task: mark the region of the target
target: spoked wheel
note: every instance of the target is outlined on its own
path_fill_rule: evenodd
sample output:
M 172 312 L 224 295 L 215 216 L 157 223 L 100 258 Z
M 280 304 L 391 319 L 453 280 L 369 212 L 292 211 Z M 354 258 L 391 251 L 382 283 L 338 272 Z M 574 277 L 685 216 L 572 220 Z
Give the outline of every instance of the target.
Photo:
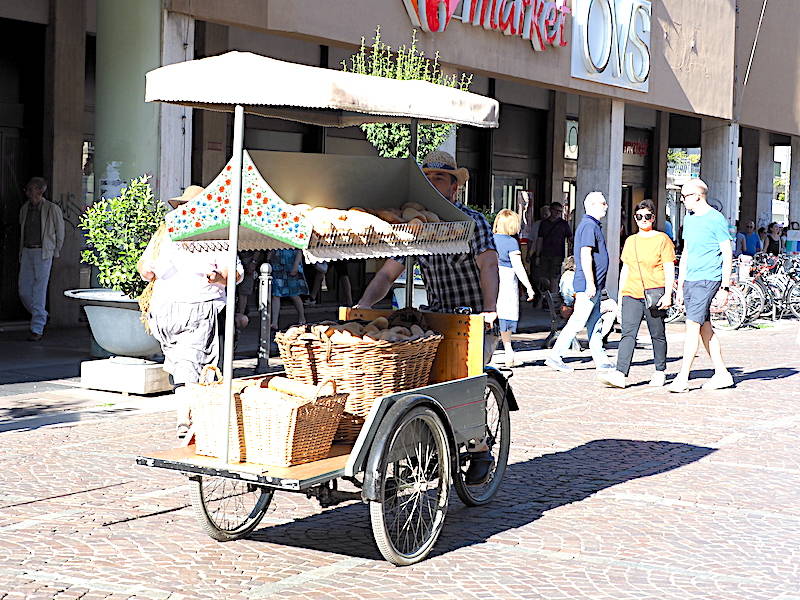
M 717 304 L 716 300 L 712 304 L 710 312 L 710 319 L 713 327 L 722 330 L 730 331 L 738 329 L 745 322 L 746 314 L 746 302 L 744 296 L 738 289 L 732 288 L 729 293 L 727 301 L 723 305 Z
M 440 534 L 448 505 L 451 479 L 451 459 L 447 433 L 439 416 L 429 408 L 420 406 L 413 409 L 400 418 L 387 444 L 381 461 L 380 486 L 380 501 L 370 501 L 371 526 L 378 548 L 385 559 L 398 566 L 410 565 L 422 560 L 429 554 Z
M 765 304 L 765 296 L 763 291 L 760 286 L 750 281 L 739 282 L 739 288 L 744 295 L 746 307 L 746 313 L 745 317 L 746 323 L 757 318 L 763 313 Z
M 800 283 L 794 283 L 789 288 L 786 294 L 786 304 L 790 311 L 796 318 L 800 318 Z
M 231 541 L 244 537 L 255 529 L 265 514 L 273 495 L 273 490 L 242 481 L 221 477 L 198 476 L 191 478 L 191 500 L 193 508 L 201 524 L 210 537 L 221 542 Z
M 485 392 L 486 404 L 486 440 L 494 456 L 495 462 L 488 480 L 484 484 L 472 486 L 466 484 L 465 477 L 469 465 L 468 456 L 465 451 L 459 458 L 459 469 L 454 478 L 454 484 L 459 497 L 467 506 L 478 506 L 488 503 L 495 495 L 499 487 L 507 465 L 510 441 L 510 417 L 504 389 L 496 380 L 489 378 L 487 384 Z

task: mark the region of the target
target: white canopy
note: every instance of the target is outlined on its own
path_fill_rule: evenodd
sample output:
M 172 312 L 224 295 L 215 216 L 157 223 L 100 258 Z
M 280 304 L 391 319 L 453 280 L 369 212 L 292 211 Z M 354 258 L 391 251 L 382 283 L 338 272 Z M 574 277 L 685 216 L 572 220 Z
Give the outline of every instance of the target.
M 236 105 L 242 105 L 247 113 L 298 121 L 318 125 L 339 127 L 379 122 L 409 122 L 412 117 L 424 122 L 444 122 L 488 128 L 498 126 L 499 105 L 496 100 L 444 86 L 416 80 L 395 80 L 285 62 L 251 53 L 233 51 L 222 55 L 164 66 L 147 73 L 145 100 L 171 103 L 220 111 L 232 112 Z

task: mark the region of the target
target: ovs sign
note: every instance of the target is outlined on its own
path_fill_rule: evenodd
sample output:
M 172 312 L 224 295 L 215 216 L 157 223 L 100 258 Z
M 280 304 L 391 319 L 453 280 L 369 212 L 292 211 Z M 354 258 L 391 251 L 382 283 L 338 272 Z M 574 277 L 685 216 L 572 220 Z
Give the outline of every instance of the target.
M 403 0 L 412 25 L 430 33 L 439 33 L 444 31 L 451 20 L 457 20 L 470 25 L 500 32 L 505 35 L 518 36 L 525 40 L 529 40 L 534 50 L 541 51 L 549 47 L 561 47 L 567 45 L 565 31 L 570 10 L 566 0 Z
M 652 10 L 650 0 L 573 0 L 573 40 L 571 62 L 571 73 L 573 77 L 644 92 L 648 91 L 651 66 L 650 41 Z

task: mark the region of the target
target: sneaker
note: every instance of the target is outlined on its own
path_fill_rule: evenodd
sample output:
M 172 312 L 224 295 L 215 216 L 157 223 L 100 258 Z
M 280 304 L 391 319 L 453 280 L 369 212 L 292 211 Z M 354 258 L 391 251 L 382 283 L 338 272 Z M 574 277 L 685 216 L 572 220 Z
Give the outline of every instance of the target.
M 688 380 L 676 378 L 668 387 L 669 392 L 674 393 L 684 393 L 689 391 Z
M 512 356 L 506 358 L 505 363 L 505 367 L 510 368 L 519 367 L 523 365 L 523 362 L 518 360 L 512 355 Z
M 707 381 L 702 385 L 702 389 L 707 390 L 714 390 L 728 388 L 734 386 L 734 381 L 730 373 L 726 371 L 726 372 L 717 374 L 716 373 Z
M 31 332 L 27 338 L 25 339 L 28 341 L 37 342 L 41 340 L 44 334 L 40 333 Z
M 560 357 L 552 356 L 546 358 L 544 362 L 545 365 L 557 371 L 566 372 L 572 372 L 573 368 L 565 363 Z
M 599 371 L 611 371 L 616 370 L 616 365 L 611 363 L 603 363 L 597 367 L 598 372 Z
M 656 371 L 651 379 L 647 385 L 650 387 L 664 387 L 666 380 L 666 375 L 665 371 Z
M 597 374 L 598 380 L 609 386 L 624 389 L 626 386 L 626 376 L 621 372 L 615 369 L 614 370 L 602 371 Z

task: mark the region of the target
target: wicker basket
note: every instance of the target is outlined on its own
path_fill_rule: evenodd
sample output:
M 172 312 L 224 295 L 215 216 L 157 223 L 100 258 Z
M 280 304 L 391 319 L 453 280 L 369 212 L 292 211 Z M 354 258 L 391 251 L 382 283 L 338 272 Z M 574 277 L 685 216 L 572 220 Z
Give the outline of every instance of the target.
M 268 389 L 253 387 L 244 391 L 241 397 L 247 457 L 249 462 L 278 466 L 289 466 L 320 460 L 328 455 L 346 399 L 346 394 L 337 393 L 335 381 L 330 394 L 322 395 L 327 382 L 319 386 L 315 398 L 304 398 Z
M 339 441 L 351 442 L 355 440 L 376 399 L 386 395 L 428 385 L 432 365 L 439 344 L 444 337 L 438 334 L 414 340 L 395 342 L 382 341 L 353 344 L 335 344 L 326 337 L 324 341 L 315 338 L 310 334 L 288 340 L 283 334 L 277 333 L 275 337 L 287 376 L 305 383 L 314 384 L 330 379 L 336 381 L 340 391 L 348 395 L 345 407 L 335 439 Z
M 226 438 L 225 428 L 221 424 L 226 423 L 228 407 L 233 403 L 231 418 L 229 441 L 229 462 L 242 462 L 246 460 L 241 399 L 239 393 L 234 393 L 230 402 L 226 402 L 221 373 L 216 366 L 206 366 L 201 375 L 201 382 L 186 385 L 191 398 L 192 427 L 195 437 L 195 454 L 217 457 L 223 456 Z

